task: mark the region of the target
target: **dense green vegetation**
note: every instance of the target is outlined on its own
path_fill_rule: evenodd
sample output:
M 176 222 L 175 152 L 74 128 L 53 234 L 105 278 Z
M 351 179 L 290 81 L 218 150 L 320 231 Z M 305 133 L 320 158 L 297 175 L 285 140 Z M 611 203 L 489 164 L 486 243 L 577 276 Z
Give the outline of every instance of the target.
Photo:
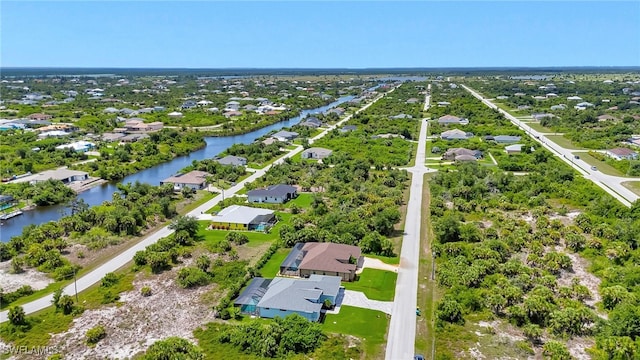
M 438 340 L 437 353 L 442 357 L 459 355 L 449 341 L 465 339 L 466 319 L 503 319 L 520 329 L 532 346 L 539 346 L 544 338 L 543 354 L 553 358 L 566 358 L 567 349 L 555 341 L 575 337 L 595 338 L 595 345 L 591 352 L 596 359 L 632 358 L 636 356 L 640 339 L 635 326 L 639 304 L 637 263 L 640 255 L 636 239 L 640 226 L 637 204 L 627 209 L 583 177 L 574 176 L 574 172 L 543 149 L 537 149 L 532 153 L 524 153 L 515 158 L 496 154 L 499 168 L 470 164 L 458 164 L 454 171 L 442 171 L 433 176 L 430 183 L 431 199 L 431 219 L 436 237 L 432 249 L 437 261 L 436 280 L 443 294 L 437 305 L 436 314 L 439 336 L 448 336 Z M 570 275 L 579 264 L 574 260 L 579 255 L 592 261 L 589 269 L 603 281 L 598 288 L 590 290 L 579 276 Z M 569 210 L 580 211 L 576 217 L 563 221 L 555 217 L 566 215 Z M 499 169 L 529 171 L 528 176 L 514 176 Z M 487 115 L 479 116 L 471 112 L 463 115 L 468 116 L 472 125 L 475 119 L 487 119 Z M 499 128 L 502 120 L 496 117 Z
M 219 155 L 222 157 L 228 155 L 243 157 L 247 159 L 247 163 L 255 163 L 259 165 L 262 165 L 282 155 L 283 153 L 280 149 L 281 144 L 277 143 L 266 145 L 260 142 L 256 142 L 249 144 L 234 144 Z
M 323 190 L 314 195 L 310 208 L 301 213 L 291 216 L 290 225 L 283 225 L 279 231 L 283 244 L 289 247 L 297 242 L 322 241 L 358 245 L 367 253 L 390 255 L 394 253 L 394 246 L 387 237 L 395 235 L 394 225 L 400 220 L 399 206 L 403 204 L 403 192 L 407 185 L 408 177 L 406 171 L 396 170 L 375 170 L 357 160 L 343 160 L 330 167 L 326 164 L 310 162 L 294 162 L 289 160 L 284 163 L 273 167 L 260 179 L 247 187 L 253 188 L 269 184 L 298 184 L 304 189 L 318 188 Z
M 41 271 L 52 273 L 57 280 L 69 279 L 77 269 L 61 254 L 72 243 L 81 243 L 93 250 L 122 241 L 125 236 L 134 236 L 158 222 L 176 215 L 175 205 L 172 200 L 173 190 L 171 186 L 156 187 L 146 184 L 134 183 L 136 184 L 119 185 L 119 191 L 115 193 L 112 200 L 90 208 L 83 201 L 74 202 L 71 215 L 64 217 L 56 222 L 49 222 L 38 226 L 30 225 L 25 227 L 22 234 L 13 238 L 7 243 L 0 243 L 0 261 L 12 259 L 13 271 L 20 272 L 24 266 L 34 267 Z
M 630 138 L 632 134 L 638 134 L 640 130 L 636 117 L 640 114 L 640 106 L 629 101 L 633 98 L 632 92 L 640 90 L 637 85 L 619 81 L 611 83 L 584 79 L 572 80 L 559 78 L 545 81 L 513 80 L 472 81 L 468 84 L 488 97 L 509 96 L 506 100 L 497 100 L 508 109 L 514 109 L 515 116 L 536 113 L 552 113 L 555 117 L 546 117 L 540 120 L 540 124 L 557 132 L 562 133 L 577 145 L 591 149 L 602 149 L 615 147 Z M 582 102 L 594 104 L 586 110 L 577 110 L 573 106 Z M 565 104 L 567 108 L 551 110 L 551 106 Z M 567 100 L 572 96 L 578 96 L 583 100 Z M 529 108 L 518 111 L 518 106 L 529 106 Z M 558 97 L 546 97 L 548 93 L 555 93 Z M 545 88 L 548 83 L 554 83 L 555 87 Z M 601 120 L 597 117 L 602 115 L 610 116 Z M 514 96 L 515 93 L 524 93 L 524 96 Z M 533 96 L 541 96 L 545 99 L 534 99 Z
M 37 183 L 32 185 L 27 182 L 2 184 L 0 186 L 0 194 L 9 195 L 13 196 L 14 199 L 29 200 L 38 205 L 52 205 L 66 202 L 71 200 L 75 197 L 76 193 L 59 180 L 50 179 L 46 181 Z
M 128 175 L 170 160 L 176 156 L 186 155 L 195 150 L 205 146 L 204 137 L 201 133 L 193 131 L 179 132 L 175 130 L 165 129 L 159 132 L 150 134 L 150 138 L 140 140 L 134 143 L 129 143 L 122 145 L 111 145 L 99 148 L 101 156 L 96 161 L 74 166 L 73 169 L 84 170 L 95 176 L 108 180 L 118 180 Z

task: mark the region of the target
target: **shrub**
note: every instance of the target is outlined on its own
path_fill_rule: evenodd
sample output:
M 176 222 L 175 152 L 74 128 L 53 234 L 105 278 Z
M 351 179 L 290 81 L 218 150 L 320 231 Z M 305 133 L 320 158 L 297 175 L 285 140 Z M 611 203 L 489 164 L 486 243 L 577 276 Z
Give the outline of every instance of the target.
M 87 344 L 92 345 L 94 345 L 104 338 L 106 337 L 106 332 L 104 326 L 100 325 L 98 325 L 88 330 L 86 334 L 86 340 Z
M 141 288 L 141 295 L 147 297 L 152 295 L 152 289 L 150 287 L 146 286 Z
M 177 282 L 180 287 L 185 288 L 189 288 L 199 286 L 207 285 L 210 281 L 210 276 L 202 270 L 198 268 L 191 267 L 187 267 L 182 269 L 178 273 Z
M 56 281 L 67 280 L 73 278 L 77 270 L 76 266 L 70 265 L 65 265 L 55 269 L 54 274 L 54 278 Z
M 231 232 L 226 235 L 225 239 L 228 241 L 237 245 L 241 245 L 249 242 L 249 240 L 246 234 L 241 233 L 237 232 Z
M 8 318 L 11 324 L 16 325 L 25 325 L 26 323 L 26 318 L 24 310 L 21 306 L 16 306 L 11 308 L 10 307 L 8 314 Z
M 105 275 L 102 279 L 101 284 L 101 286 L 106 288 L 111 287 L 119 282 L 120 278 L 120 276 L 112 272 L 106 274 Z

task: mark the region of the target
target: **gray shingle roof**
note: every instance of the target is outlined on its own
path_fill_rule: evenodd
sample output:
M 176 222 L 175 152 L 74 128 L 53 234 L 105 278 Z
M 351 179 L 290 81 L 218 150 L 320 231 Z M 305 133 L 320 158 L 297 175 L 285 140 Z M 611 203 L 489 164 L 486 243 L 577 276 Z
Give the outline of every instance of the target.
M 336 276 L 312 275 L 307 279 L 274 278 L 269 285 L 268 289 L 258 304 L 258 307 L 282 309 L 307 313 L 320 312 L 322 305 L 319 301 L 321 295 L 336 296 L 339 290 L 341 278 Z
M 264 189 L 258 189 L 252 190 L 247 193 L 248 196 L 254 196 L 263 197 L 267 196 L 274 197 L 280 197 L 288 195 L 286 194 L 291 194 L 296 192 L 296 188 L 292 186 L 283 184 L 279 184 L 277 185 L 272 185 Z

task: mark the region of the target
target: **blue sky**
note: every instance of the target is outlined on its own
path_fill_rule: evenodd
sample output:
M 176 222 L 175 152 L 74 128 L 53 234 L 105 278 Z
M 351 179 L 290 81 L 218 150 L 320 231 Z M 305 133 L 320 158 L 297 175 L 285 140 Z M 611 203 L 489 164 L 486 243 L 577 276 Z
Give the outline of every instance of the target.
M 640 1 L 614 2 L 551 2 L 482 1 L 462 2 L 313 2 L 309 1 L 287 2 L 226 2 L 110 1 L 37 2 L 3 0 L 0 4 L 0 65 L 6 67 L 166 67 L 193 68 L 325 68 L 422 67 L 553 66 L 640 66 Z

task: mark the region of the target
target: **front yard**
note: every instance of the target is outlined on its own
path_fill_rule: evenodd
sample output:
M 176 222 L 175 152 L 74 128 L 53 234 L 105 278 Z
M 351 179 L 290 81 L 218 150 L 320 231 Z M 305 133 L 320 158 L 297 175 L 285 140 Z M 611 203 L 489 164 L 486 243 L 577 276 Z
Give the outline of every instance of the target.
M 384 301 L 393 301 L 395 292 L 395 285 L 397 277 L 397 273 L 389 271 L 365 268 L 359 276 L 359 280 L 352 282 L 341 282 L 345 289 L 362 292 L 370 299 Z

